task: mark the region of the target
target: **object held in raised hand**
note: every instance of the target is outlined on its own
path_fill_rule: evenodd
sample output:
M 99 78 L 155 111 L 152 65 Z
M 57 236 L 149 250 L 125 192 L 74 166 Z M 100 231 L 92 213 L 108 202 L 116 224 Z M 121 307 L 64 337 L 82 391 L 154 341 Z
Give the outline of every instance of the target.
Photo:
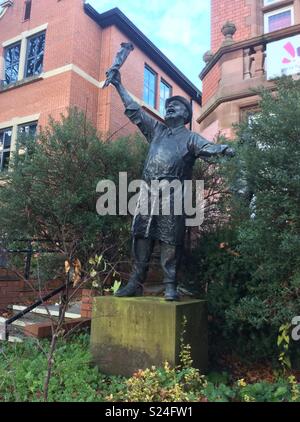
M 116 56 L 112 65 L 106 73 L 107 78 L 103 86 L 103 88 L 109 86 L 111 78 L 113 77 L 113 73 L 115 70 L 119 70 L 122 65 L 123 65 L 131 51 L 133 51 L 134 47 L 132 43 L 127 43 L 123 42 L 122 44 L 121 42 L 121 47 Z

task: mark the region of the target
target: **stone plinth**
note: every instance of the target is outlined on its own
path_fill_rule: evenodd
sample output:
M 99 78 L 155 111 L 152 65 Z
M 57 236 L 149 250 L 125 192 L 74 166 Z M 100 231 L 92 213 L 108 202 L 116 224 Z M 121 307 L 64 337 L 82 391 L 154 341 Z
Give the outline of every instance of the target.
M 184 343 L 191 345 L 194 364 L 202 373 L 206 371 L 207 363 L 207 309 L 205 301 L 197 300 L 189 300 L 178 302 L 167 302 L 163 299 L 154 297 L 118 298 L 108 296 L 94 298 L 91 331 L 91 349 L 94 361 L 104 374 L 131 376 L 136 370 L 154 366 L 161 366 L 166 360 L 173 366 L 179 364 L 180 340 L 183 330 L 183 321 L 186 316 L 187 322 L 185 329 Z

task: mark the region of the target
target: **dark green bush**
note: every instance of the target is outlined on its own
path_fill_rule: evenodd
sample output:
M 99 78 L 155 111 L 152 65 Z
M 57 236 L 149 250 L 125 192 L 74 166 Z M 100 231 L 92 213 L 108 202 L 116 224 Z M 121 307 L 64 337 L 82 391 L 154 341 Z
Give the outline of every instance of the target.
M 36 139 L 25 138 L 19 141 L 23 148 L 18 148 L 12 159 L 12 171 L 4 175 L 6 182 L 0 189 L 0 237 L 5 239 L 8 246 L 17 246 L 23 249 L 25 245 L 13 243 L 14 239 L 44 239 L 50 242 L 38 242 L 34 249 L 52 249 L 62 251 L 62 260 L 76 257 L 80 259 L 84 267 L 89 258 L 97 253 L 101 254 L 106 251 L 107 259 L 115 261 L 128 260 L 130 223 L 130 217 L 99 216 L 96 211 L 96 202 L 99 195 L 96 191 L 97 183 L 105 178 L 118 182 L 119 171 L 128 172 L 128 181 L 140 177 L 147 148 L 146 143 L 138 136 L 121 139 L 113 142 L 107 142 L 99 136 L 90 122 L 86 121 L 84 114 L 75 109 L 71 109 L 66 117 L 62 116 L 60 121 L 49 120 L 48 126 L 39 132 Z M 53 274 L 57 273 L 56 257 L 41 255 L 38 263 L 32 263 L 32 269 L 42 278 L 46 279 L 50 277 L 49 270 L 52 261 Z M 25 154 L 19 154 L 20 149 L 25 150 Z
M 225 210 L 230 218 L 228 225 L 217 224 L 214 230 L 203 236 L 194 252 L 193 260 L 195 265 L 189 277 L 198 281 L 199 289 L 207 292 L 212 323 L 211 332 L 212 344 L 217 354 L 222 350 L 231 350 L 248 359 L 270 359 L 277 360 L 278 352 L 276 341 L 281 324 L 291 323 L 293 317 L 299 315 L 300 303 L 300 206 L 300 81 L 294 81 L 288 77 L 277 81 L 277 95 L 267 90 L 261 90 L 260 112 L 248 122 L 244 122 L 238 127 L 236 144 L 237 154 L 235 158 L 224 163 L 221 172 L 232 193 L 219 203 L 220 209 Z M 297 343 L 291 342 L 289 353 L 293 354 L 297 353 Z M 250 201 L 254 194 L 256 198 L 255 203 Z
M 96 367 L 91 366 L 91 357 L 89 351 L 89 335 L 81 334 L 73 337 L 71 341 L 60 340 L 54 356 L 54 365 L 49 387 L 49 402 L 103 401 L 112 393 L 116 393 L 123 389 L 126 381 L 120 377 L 113 378 L 102 376 Z M 43 401 L 43 388 L 47 365 L 47 353 L 50 345 L 47 340 L 37 343 L 37 340 L 27 340 L 23 343 L 9 344 L 2 345 L 0 364 L 0 401 Z

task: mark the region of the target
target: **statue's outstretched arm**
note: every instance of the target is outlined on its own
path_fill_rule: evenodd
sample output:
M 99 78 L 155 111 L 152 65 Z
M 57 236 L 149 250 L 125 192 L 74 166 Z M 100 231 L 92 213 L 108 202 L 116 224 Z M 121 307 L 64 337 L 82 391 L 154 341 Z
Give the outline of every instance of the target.
M 122 101 L 126 108 L 132 104 L 133 100 L 129 94 L 123 86 L 121 82 L 121 78 L 119 69 L 123 65 L 131 51 L 135 50 L 134 49 L 134 45 L 130 42 L 123 42 L 120 49 L 117 53 L 113 63 L 106 73 L 107 78 L 103 86 L 104 89 L 111 84 L 114 85 L 122 100 Z
M 158 124 L 158 121 L 145 112 L 139 104 L 132 97 L 124 87 L 121 81 L 120 68 L 124 63 L 130 53 L 134 48 L 133 43 L 122 43 L 121 48 L 118 52 L 112 65 L 105 74 L 107 78 L 103 86 L 104 89 L 111 84 L 115 87 L 124 105 L 126 115 L 140 130 L 146 138 L 148 142 L 152 141 L 155 129 Z
M 192 150 L 196 158 L 212 157 L 220 155 L 234 156 L 236 151 L 228 145 L 224 144 L 223 145 L 210 142 L 198 134 L 193 133 L 190 139 L 189 146 Z
M 134 103 L 134 100 L 128 92 L 124 87 L 121 81 L 121 76 L 119 70 L 113 69 L 114 70 L 110 70 L 107 74 L 107 79 L 108 83 L 112 84 L 116 89 L 125 107 L 126 108 L 127 108 Z

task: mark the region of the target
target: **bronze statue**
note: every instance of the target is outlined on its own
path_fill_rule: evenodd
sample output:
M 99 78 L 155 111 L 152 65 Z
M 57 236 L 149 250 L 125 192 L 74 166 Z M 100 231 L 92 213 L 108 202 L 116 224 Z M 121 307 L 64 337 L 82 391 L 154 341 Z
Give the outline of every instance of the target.
M 211 143 L 198 134 L 189 130 L 184 126 L 192 120 L 192 107 L 188 100 L 180 96 L 174 96 L 166 100 L 165 123 L 160 122 L 144 111 L 138 103 L 134 101 L 122 84 L 119 70 L 113 67 L 107 72 L 107 84 L 114 85 L 125 107 L 125 114 L 140 130 L 146 138 L 150 145 L 148 155 L 144 165 L 143 180 L 148 185 L 154 180 L 178 180 L 182 182 L 191 179 L 193 166 L 196 158 L 207 157 L 222 154 L 230 156 L 234 156 L 234 150 L 225 145 L 218 145 Z M 180 300 L 177 291 L 177 274 L 185 230 L 185 215 L 176 215 L 172 212 L 168 215 L 152 215 L 150 211 L 149 215 L 136 214 L 133 221 L 132 231 L 133 237 L 133 256 L 134 260 L 133 269 L 128 284 L 116 292 L 115 296 L 120 297 L 139 296 L 142 292 L 142 287 L 148 271 L 150 258 L 156 241 L 160 241 L 161 255 L 161 264 L 164 272 L 165 300 L 170 301 Z
M 112 75 L 114 71 L 115 71 L 119 70 L 122 65 L 123 65 L 131 51 L 133 51 L 134 47 L 132 43 L 127 43 L 123 42 L 122 44 L 121 42 L 121 47 L 116 56 L 112 65 L 108 71 L 106 73 Z M 107 78 L 102 88 L 106 88 L 110 84 L 110 80 L 111 79 Z

